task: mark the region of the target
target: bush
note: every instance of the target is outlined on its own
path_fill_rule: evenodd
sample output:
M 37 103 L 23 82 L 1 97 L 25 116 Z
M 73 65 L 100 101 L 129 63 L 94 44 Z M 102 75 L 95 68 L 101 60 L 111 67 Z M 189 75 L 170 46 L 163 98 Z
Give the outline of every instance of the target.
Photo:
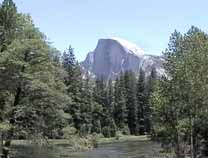
M 106 127 L 103 127 L 102 132 L 105 138 L 106 137 L 108 138 L 111 137 L 111 132 L 109 127 L 108 126 L 104 126 Z
M 130 135 L 130 131 L 128 127 L 129 126 L 125 126 L 125 127 L 121 129 L 122 133 L 122 134 L 126 135 Z
M 123 133 L 122 135 L 122 131 L 117 131 L 115 136 L 117 141 L 118 140 L 120 139 L 121 136 L 122 138 Z
M 77 131 L 74 127 L 68 126 L 66 127 L 63 129 L 62 128 L 63 133 L 63 137 L 66 138 L 71 138 L 71 136 L 76 134 Z

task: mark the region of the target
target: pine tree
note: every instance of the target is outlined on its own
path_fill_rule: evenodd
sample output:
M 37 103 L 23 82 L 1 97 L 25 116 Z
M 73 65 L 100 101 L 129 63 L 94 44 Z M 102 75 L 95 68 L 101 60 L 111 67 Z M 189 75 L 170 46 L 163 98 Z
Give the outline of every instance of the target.
M 114 137 L 116 132 L 116 127 L 113 117 L 113 111 L 114 107 L 112 106 L 114 106 L 113 99 L 113 91 L 112 82 L 113 81 L 109 80 L 107 86 L 106 84 L 105 89 L 103 93 L 104 94 L 103 99 L 104 97 L 103 108 L 103 112 L 102 127 L 103 135 L 106 137 Z
M 126 71 L 124 75 L 125 84 L 126 94 L 126 103 L 128 114 L 128 124 L 130 131 L 131 134 L 136 135 L 138 134 L 138 110 L 137 106 L 136 91 L 136 78 L 134 73 L 130 71 Z
M 0 10 L 0 52 L 6 50 L 7 46 L 13 41 L 16 36 L 17 29 L 18 25 L 18 22 L 17 17 L 19 16 L 17 12 L 17 9 L 15 3 L 11 0 L 4 0 L 1 5 Z
M 93 93 L 92 86 L 93 86 L 91 82 L 90 78 L 87 73 L 87 76 L 86 74 L 85 78 L 82 82 L 83 87 L 82 87 L 83 89 L 81 95 L 81 97 L 83 101 L 82 108 L 81 106 L 82 121 L 84 125 L 82 125 L 85 132 L 84 135 L 91 134 L 92 132 L 92 125 L 93 115 L 92 117 L 93 113 L 93 108 L 95 104 L 93 100 Z
M 70 46 L 69 47 L 66 51 L 64 51 L 62 58 L 62 63 L 64 68 L 67 73 L 65 79 L 65 83 L 67 87 L 68 91 L 69 92 L 67 93 L 76 94 L 76 88 L 74 84 L 75 82 L 75 75 L 76 61 L 74 53 L 74 49 Z
M 144 110 L 144 122 L 145 132 L 149 133 L 150 135 L 152 126 L 151 120 L 152 118 L 151 105 L 151 96 L 154 91 L 154 86 L 157 79 L 157 73 L 155 68 L 153 68 L 148 79 L 148 82 L 147 91 L 146 91 L 144 99 L 145 99 Z
M 92 133 L 100 133 L 102 132 L 102 128 L 101 121 L 103 113 L 103 109 L 102 105 L 99 104 L 95 102 L 93 109 L 92 116 Z
M 101 78 L 97 78 L 95 82 L 94 93 L 95 101 L 104 107 L 104 105 L 107 105 L 107 101 L 106 94 L 107 96 L 106 91 L 106 87 L 105 82 L 103 77 L 99 77 Z
M 107 107 L 111 118 L 113 118 L 114 104 L 114 93 L 112 80 L 110 79 L 108 82 L 106 89 L 107 87 Z
M 127 115 L 128 117 L 127 111 L 125 93 L 124 76 L 122 73 L 119 77 L 119 78 L 116 79 L 114 87 L 115 91 L 114 96 L 115 99 L 114 104 L 115 108 L 114 109 L 114 116 L 115 122 L 119 130 L 123 131 L 124 134 L 128 134 L 128 131 L 125 131 L 125 130 L 127 126 Z
M 144 123 L 148 123 L 145 120 L 145 108 L 147 103 L 147 99 L 145 87 L 145 72 L 142 70 L 140 70 L 139 78 L 137 82 L 137 93 L 136 91 L 137 96 L 138 112 L 138 118 L 139 130 L 139 134 L 144 135 L 146 130 L 146 127 L 145 129 L 146 124 Z
M 70 96 L 72 98 L 72 102 L 68 103 L 68 107 L 65 108 L 65 112 L 66 112 L 72 115 L 73 120 L 73 124 L 76 129 L 80 131 L 85 131 L 85 125 L 84 125 L 86 122 L 85 115 L 86 117 L 85 108 L 85 103 L 83 99 L 81 98 L 82 94 L 82 78 L 80 66 L 78 62 L 77 62 L 74 54 L 74 50 L 70 45 L 69 48 L 65 51 L 64 52 L 62 58 L 62 65 L 66 72 L 65 80 L 65 84 L 67 88 L 68 96 Z

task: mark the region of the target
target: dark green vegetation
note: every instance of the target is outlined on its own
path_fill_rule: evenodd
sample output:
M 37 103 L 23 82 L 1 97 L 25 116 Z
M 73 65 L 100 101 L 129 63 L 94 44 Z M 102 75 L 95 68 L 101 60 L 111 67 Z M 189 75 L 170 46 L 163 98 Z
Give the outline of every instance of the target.
M 163 146 L 167 148 L 173 146 L 176 157 L 183 158 L 188 155 L 188 156 L 193 158 L 200 157 L 208 157 L 208 91 L 208 35 L 196 27 L 192 27 L 187 33 L 183 35 L 176 31 L 171 35 L 168 49 L 163 53 L 166 61 L 165 68 L 169 77 L 168 77 L 156 82 L 155 89 L 152 98 L 154 104 L 153 109 L 153 123 L 154 131 L 153 135 L 158 138 L 163 142 Z
M 63 54 L 51 46 L 45 35 L 38 30 L 34 25 L 30 16 L 18 12 L 16 7 L 12 0 L 4 0 L 0 7 L 0 123 L 2 158 L 7 158 L 10 154 L 11 144 L 14 139 L 32 140 L 32 142 L 41 144 L 43 140 L 48 141 L 48 139 L 64 139 L 70 141 L 71 146 L 79 145 L 88 146 L 96 145 L 96 137 L 114 137 L 119 140 L 121 135 L 142 135 L 149 134 L 156 140 L 160 141 L 166 152 L 172 153 L 175 157 L 182 158 L 188 156 L 194 158 L 208 156 L 208 84 L 208 35 L 196 27 L 192 27 L 187 33 L 183 35 L 176 31 L 172 34 L 168 48 L 163 55 L 165 62 L 164 66 L 167 74 L 159 79 L 156 78 L 156 72 L 153 68 L 151 75 L 147 77 L 142 70 L 139 76 L 130 71 L 121 73 L 119 77 L 114 81 L 110 80 L 106 81 L 102 77 L 95 80 L 90 79 L 88 75 L 82 77 L 81 68 L 74 55 L 74 49 L 70 46 Z
M 81 73 L 81 68 L 75 58 L 74 50 L 71 46 L 62 54 L 49 44 L 45 35 L 38 30 L 34 25 L 30 16 L 18 12 L 13 0 L 4 0 L 0 7 L 0 108 L 0 118 L 1 142 L 3 157 L 8 157 L 12 140 L 17 139 L 21 139 L 32 140 L 39 143 L 44 139 L 69 139 L 73 137 L 85 137 L 98 134 L 108 137 L 114 137 L 119 134 L 131 134 L 136 135 L 150 133 L 149 104 L 148 100 L 149 94 L 148 87 L 145 86 L 145 77 L 142 71 L 139 79 L 136 78 L 135 74 L 129 71 L 123 74 L 115 81 L 107 81 L 100 78 L 95 81 L 91 80 L 88 76 L 83 77 Z

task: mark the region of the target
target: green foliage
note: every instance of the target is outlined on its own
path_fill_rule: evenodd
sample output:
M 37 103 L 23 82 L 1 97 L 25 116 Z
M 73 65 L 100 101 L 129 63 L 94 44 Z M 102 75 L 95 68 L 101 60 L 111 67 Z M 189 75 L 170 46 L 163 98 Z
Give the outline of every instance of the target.
M 125 96 L 126 90 L 125 92 L 124 77 L 122 73 L 120 76 L 120 78 L 118 78 L 115 82 L 114 90 L 115 94 L 114 93 L 115 98 L 114 105 L 115 106 L 114 110 L 114 114 L 115 122 L 117 126 L 119 129 L 123 129 L 126 125 L 127 127 L 127 118 L 128 114 L 127 113 L 126 100 Z
M 11 125 L 10 124 L 6 122 L 2 122 L 1 124 L 0 122 L 0 131 L 2 132 L 9 131 L 11 129 Z
M 154 113 L 154 124 L 155 134 L 158 135 L 164 139 L 169 139 L 170 142 L 172 142 L 175 148 L 175 152 L 177 156 L 182 156 L 187 154 L 186 151 L 181 147 L 185 145 L 184 149 L 190 147 L 190 151 L 188 154 L 191 154 L 192 157 L 197 157 L 201 151 L 200 147 L 202 140 L 208 139 L 198 131 L 198 127 L 204 126 L 200 124 L 206 120 L 203 116 L 207 116 L 207 73 L 207 64 L 205 64 L 208 60 L 207 56 L 208 50 L 208 36 L 203 32 L 199 29 L 195 27 L 191 27 L 191 28 L 186 34 L 182 35 L 176 31 L 171 35 L 169 47 L 164 54 L 166 61 L 165 67 L 168 75 L 168 79 L 164 77 L 161 81 L 157 83 L 155 90 L 152 96 Z
M 35 134 L 44 136 L 48 136 L 48 131 L 60 130 L 64 126 L 65 119 L 60 115 L 59 111 L 61 111 L 69 99 L 65 94 L 65 88 L 63 82 L 63 75 L 58 72 L 61 67 L 56 64 L 52 59 L 52 50 L 45 40 L 44 35 L 35 28 L 30 17 L 16 12 L 16 8 L 13 2 L 5 0 L 2 4 L 0 11 L 2 12 L 1 16 L 1 24 L 4 29 L 2 35 L 2 39 L 1 43 L 2 49 L 0 56 L 0 79 L 3 84 L 0 86 L 1 96 L 1 110 L 2 116 L 1 120 L 4 121 L 8 120 L 13 127 L 11 138 L 18 137 L 24 133 L 25 133 L 24 137 L 29 137 Z M 2 16 L 7 13 L 7 17 Z
M 69 126 L 67 126 L 64 128 L 63 128 L 62 132 L 63 130 L 63 138 L 68 139 L 69 139 L 74 136 L 77 132 L 77 131 L 74 127 L 67 125 Z
M 10 43 L 11 45 L 12 40 L 15 38 L 18 18 L 17 18 L 18 16 L 17 9 L 13 1 L 11 0 L 4 0 L 0 8 L 0 52 L 5 51 L 7 47 Z
M 128 72 L 125 72 L 124 77 L 125 86 L 126 94 L 126 105 L 128 113 L 128 120 L 127 120 L 131 135 L 132 134 L 137 135 L 138 133 L 138 111 L 136 95 L 136 78 L 134 73 L 130 71 L 126 71 Z
M 147 99 L 145 85 L 145 74 L 141 69 L 140 73 L 139 78 L 137 82 L 137 89 L 136 93 L 137 97 L 138 111 L 138 119 L 139 133 L 140 135 L 144 135 L 145 133 L 145 123 L 144 118 L 146 118 L 145 114 L 146 110 L 145 112 L 147 105 L 146 106 L 147 102 Z
M 81 68 L 75 57 L 74 50 L 71 46 L 62 54 L 50 45 L 46 37 L 34 24 L 32 18 L 28 15 L 17 12 L 17 8 L 12 0 L 4 0 L 0 8 L 0 82 L 4 84 L 0 84 L 0 130 L 4 132 L 6 137 L 3 138 L 7 147 L 9 147 L 12 139 L 30 139 L 39 141 L 45 138 L 56 139 L 65 138 L 70 139 L 74 136 L 88 139 L 88 136 L 94 133 L 108 137 L 115 137 L 118 130 L 125 134 L 144 134 L 147 129 L 144 122 L 150 118 L 147 114 L 147 108 L 145 78 L 142 73 L 138 80 L 133 72 L 129 71 L 121 74 L 116 81 L 106 80 L 102 77 L 98 78 L 94 81 L 87 75 L 83 77 Z

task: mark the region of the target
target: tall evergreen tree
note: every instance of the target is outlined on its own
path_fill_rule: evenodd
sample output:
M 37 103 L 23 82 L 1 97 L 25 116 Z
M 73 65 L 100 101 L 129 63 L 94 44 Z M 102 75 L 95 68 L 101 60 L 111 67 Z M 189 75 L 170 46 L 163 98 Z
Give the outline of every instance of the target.
M 137 106 L 136 91 L 136 78 L 134 73 L 130 71 L 126 71 L 124 75 L 125 84 L 126 94 L 126 104 L 128 112 L 128 124 L 130 131 L 131 134 L 137 135 L 138 133 L 138 110 Z
M 4 0 L 1 5 L 0 10 L 0 50 L 1 52 L 5 50 L 10 43 L 11 45 L 12 39 L 13 41 L 16 35 L 18 25 L 18 21 L 17 17 L 19 16 L 17 12 L 17 9 L 15 3 L 11 0 Z
M 111 117 L 112 118 L 113 118 L 114 104 L 114 92 L 112 80 L 110 79 L 107 84 L 107 106 L 109 113 Z
M 76 92 L 76 87 L 74 85 L 75 80 L 74 82 L 75 78 L 76 80 L 75 75 L 75 71 L 76 61 L 74 53 L 74 49 L 70 46 L 69 47 L 66 51 L 64 51 L 62 58 L 62 63 L 64 68 L 67 73 L 65 79 L 65 83 L 67 87 L 69 93 L 75 94 Z
M 83 88 L 81 95 L 82 100 L 83 100 L 81 108 L 82 120 L 83 124 L 81 128 L 82 128 L 82 132 L 81 130 L 82 135 L 92 134 L 92 128 L 93 114 L 93 110 L 95 103 L 93 100 L 93 91 L 92 86 L 93 86 L 91 82 L 90 78 L 87 74 L 83 80 L 82 82 Z
M 148 82 L 147 89 L 145 93 L 145 97 L 144 112 L 144 122 L 145 132 L 149 133 L 150 135 L 152 126 L 151 118 L 152 120 L 151 102 L 151 96 L 154 91 L 154 86 L 157 79 L 157 73 L 155 68 L 153 68 L 148 79 Z
M 114 112 L 114 116 L 115 122 L 119 130 L 121 130 L 124 134 L 128 134 L 128 130 L 126 130 L 127 126 L 127 118 L 128 114 L 126 105 L 125 84 L 124 79 L 124 75 L 121 73 L 119 78 L 116 79 L 114 86 L 115 91 L 114 96 L 114 107 L 115 105 Z
M 145 123 L 146 123 L 145 120 L 145 109 L 147 102 L 147 98 L 145 88 L 145 72 L 142 70 L 140 70 L 139 78 L 137 82 L 137 90 L 136 94 L 137 96 L 138 112 L 138 118 L 139 130 L 139 134 L 144 135 L 146 130 L 145 127 L 146 126 Z

